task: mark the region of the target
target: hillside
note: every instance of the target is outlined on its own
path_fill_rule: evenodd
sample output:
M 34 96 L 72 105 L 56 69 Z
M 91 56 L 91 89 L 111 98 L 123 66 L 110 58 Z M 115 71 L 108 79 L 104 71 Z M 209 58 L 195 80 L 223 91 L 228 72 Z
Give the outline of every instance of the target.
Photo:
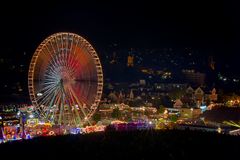
M 84 157 L 90 159 L 147 159 L 157 157 L 153 159 L 193 159 L 197 158 L 228 159 L 235 157 L 239 152 L 240 137 L 231 136 L 205 132 L 171 130 L 169 131 L 145 131 L 123 132 L 113 132 L 97 133 L 85 135 L 71 135 L 56 137 L 42 137 L 27 141 L 7 143 L 0 145 L 1 153 L 9 158 L 18 157 L 24 157 L 28 159 L 47 159 L 51 158 L 58 159 L 81 159 Z

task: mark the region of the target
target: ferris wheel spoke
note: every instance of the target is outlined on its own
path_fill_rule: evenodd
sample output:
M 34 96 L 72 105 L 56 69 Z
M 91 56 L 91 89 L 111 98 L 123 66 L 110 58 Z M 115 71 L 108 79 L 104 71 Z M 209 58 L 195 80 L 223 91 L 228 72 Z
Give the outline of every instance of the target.
M 44 108 L 42 112 L 44 113 L 46 119 L 49 115 L 48 114 L 51 108 L 53 108 L 54 104 L 53 106 L 53 103 L 56 99 L 57 98 L 57 94 L 52 94 L 48 97 L 50 98 L 44 99 L 44 101 L 40 102 L 39 105 L 43 105 Z
M 52 43 L 54 42 L 50 41 L 49 42 L 51 47 L 53 51 L 53 53 L 57 53 L 57 52 L 54 47 Z
M 64 57 L 61 55 L 64 55 L 64 47 L 65 49 L 64 44 L 63 35 L 64 37 L 63 33 L 61 36 L 60 34 L 61 40 L 61 53 L 60 51 L 58 57 L 60 57 L 59 62 L 60 60 L 60 65 L 63 66 L 64 66 L 63 59 L 64 61 Z
M 43 86 L 42 88 L 36 89 L 37 95 L 38 93 L 42 93 L 46 92 L 54 87 L 53 83 L 52 85 Z
M 57 68 L 58 64 L 55 60 L 55 59 L 52 54 L 50 50 L 48 45 L 46 45 L 46 48 L 50 56 L 51 64 L 55 67 L 53 68 Z
M 46 99 L 52 98 L 51 97 L 52 93 L 55 93 L 53 92 L 58 90 L 58 87 L 52 87 L 50 88 L 43 93 L 43 95 L 39 97 L 40 98 L 36 100 L 39 101 L 39 104 L 45 104 L 46 102 L 45 98 Z
M 48 85 L 50 87 L 58 84 L 59 80 L 58 79 L 56 80 L 48 78 L 45 78 L 43 82 L 42 83 L 43 85 L 47 87 Z
M 39 104 L 43 104 L 39 102 L 43 101 L 44 101 L 44 99 L 48 98 L 51 94 L 51 92 L 46 92 L 41 96 L 37 97 L 36 100 Z
M 79 107 L 85 107 L 83 108 L 85 112 L 86 109 L 87 113 L 89 113 L 88 106 L 92 106 L 91 105 L 85 97 L 86 96 L 80 96 L 80 94 L 76 94 L 73 89 L 73 92 L 78 98 L 81 103 L 81 106 Z
M 68 33 L 69 40 L 71 41 L 69 44 L 69 48 L 66 61 L 67 61 L 66 65 L 68 68 L 72 68 L 70 67 L 71 61 L 71 56 L 73 44 L 73 34 L 71 37 Z
M 58 76 L 47 73 L 44 75 L 44 80 L 50 82 L 54 82 L 58 81 L 60 77 Z
M 56 76 L 58 75 L 58 70 L 54 65 L 50 64 L 49 67 L 45 73 L 46 75 L 48 73 L 49 75 Z M 49 73 L 47 72 L 48 70 L 49 72 Z
M 49 102 L 50 102 L 53 97 L 53 94 L 48 94 L 48 95 L 39 100 L 38 99 L 38 104 L 39 106 L 43 105 L 43 106 L 47 107 Z
M 44 85 L 46 81 L 46 83 L 58 83 L 60 78 L 59 76 L 55 76 L 54 78 L 54 75 L 50 75 L 46 74 L 44 78 L 44 82 L 45 80 Z
M 61 96 L 59 95 L 57 95 L 55 100 L 54 104 L 56 107 L 54 113 L 55 119 L 53 120 L 56 120 L 56 118 L 59 118 L 60 114 L 59 115 L 61 103 Z M 58 124 L 60 124 L 59 121 Z
M 69 106 L 69 110 L 71 113 L 71 118 L 73 122 L 74 120 L 75 125 L 81 125 L 79 124 L 81 121 L 81 117 L 80 117 L 78 112 L 75 106 L 77 104 L 74 104 L 74 99 L 71 98 L 73 97 L 71 97 L 69 89 L 67 87 L 67 93 L 69 94 L 66 94 L 67 100 L 67 102 Z
M 81 98 L 84 102 L 85 103 L 88 105 L 90 105 L 90 103 L 88 101 L 86 94 L 87 93 L 89 92 L 91 95 L 92 93 L 90 93 L 91 90 L 90 91 L 90 86 L 89 84 L 94 82 L 86 81 L 81 81 L 81 82 L 77 84 L 73 87 L 74 89 L 72 90 L 77 90 L 79 91 L 78 95 L 82 97 Z
M 52 111 L 50 110 L 52 109 L 54 105 L 53 105 L 57 98 L 57 91 L 56 89 L 53 96 L 50 100 L 50 101 L 49 105 L 47 102 L 46 107 L 48 107 L 46 115 L 48 119 L 49 117 L 50 116 L 52 115 L 49 115 Z
M 58 43 L 56 43 L 57 45 L 57 50 L 58 50 L 56 55 L 56 59 L 58 66 L 61 66 L 62 65 L 61 60 L 60 58 L 59 60 L 59 54 L 61 54 L 63 47 L 59 47 Z
M 73 88 L 69 87 L 70 94 L 71 94 L 77 103 L 80 108 L 80 109 L 82 112 L 85 118 L 86 116 L 87 118 L 87 115 L 84 110 L 83 105 L 83 104 L 84 103 L 80 102 L 75 93 L 72 89 Z
M 58 47 L 58 51 L 55 50 L 52 44 L 52 42 L 50 42 L 52 49 L 53 47 L 54 53 L 58 53 L 58 55 L 60 54 L 60 56 L 62 52 L 63 50 L 63 46 L 62 49 L 59 49 Z M 61 66 L 62 64 L 63 57 L 62 59 L 61 57 L 61 55 L 59 60 L 59 56 L 57 56 L 55 57 L 58 58 L 57 61 Z
M 69 44 L 68 43 L 69 37 L 67 33 L 64 38 L 65 44 L 64 42 L 65 45 L 63 55 L 63 62 L 64 66 L 67 66 L 67 57 L 69 48 L 68 47 Z
M 53 65 L 55 67 L 54 61 L 53 63 L 52 61 L 52 57 L 53 57 L 49 50 L 48 50 L 47 46 L 44 47 L 46 48 L 42 50 L 43 54 L 51 58 L 48 58 L 48 61 L 49 65 Z
M 63 95 L 61 95 L 60 100 L 59 106 L 60 104 L 59 108 L 60 106 L 59 111 L 60 111 L 59 115 L 58 124 L 62 125 L 60 124 L 62 124 L 62 120 L 64 117 L 63 118 L 64 108 L 64 99 Z

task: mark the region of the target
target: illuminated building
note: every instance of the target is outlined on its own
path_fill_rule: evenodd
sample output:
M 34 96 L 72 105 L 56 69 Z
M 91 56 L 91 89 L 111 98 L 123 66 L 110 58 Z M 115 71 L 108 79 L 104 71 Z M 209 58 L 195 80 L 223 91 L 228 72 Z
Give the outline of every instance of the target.
M 195 90 L 195 94 L 194 92 L 196 101 L 203 101 L 204 95 L 204 94 L 203 90 L 199 87 Z
M 201 107 L 200 106 L 204 100 L 204 94 L 203 90 L 199 87 L 195 90 L 195 93 L 194 94 L 197 107 Z
M 127 66 L 129 67 L 133 67 L 134 65 L 134 57 L 130 55 L 129 55 L 127 59 Z
M 216 89 L 214 87 L 213 90 L 212 90 L 210 95 L 209 96 L 210 100 L 213 101 L 217 101 L 218 95 L 216 93 Z
M 179 99 L 177 99 L 174 104 L 174 108 L 182 108 L 183 104 L 181 100 Z
M 140 79 L 142 80 L 139 80 L 139 84 L 145 86 L 146 85 L 146 81 L 144 79 Z

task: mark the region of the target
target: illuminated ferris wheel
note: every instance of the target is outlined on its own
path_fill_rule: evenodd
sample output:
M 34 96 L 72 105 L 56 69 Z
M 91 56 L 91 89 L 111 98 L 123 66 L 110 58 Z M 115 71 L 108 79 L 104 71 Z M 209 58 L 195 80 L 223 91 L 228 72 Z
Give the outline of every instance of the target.
M 90 44 L 90 43 L 80 36 L 72 33 L 56 33 L 44 40 L 37 48 L 32 58 L 29 69 L 28 78 L 28 85 L 30 97 L 34 107 L 35 107 L 40 119 L 60 125 L 73 125 L 80 126 L 90 122 L 89 120 L 97 108 L 101 98 L 103 87 L 103 76 L 102 67 L 98 56 L 96 52 Z

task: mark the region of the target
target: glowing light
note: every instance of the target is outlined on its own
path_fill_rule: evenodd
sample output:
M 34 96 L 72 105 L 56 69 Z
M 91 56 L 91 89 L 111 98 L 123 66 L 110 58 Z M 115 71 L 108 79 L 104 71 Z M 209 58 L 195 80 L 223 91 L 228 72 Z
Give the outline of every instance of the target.
M 207 108 L 205 107 L 207 106 L 200 106 L 200 107 L 202 110 Z
M 32 115 L 29 115 L 29 118 L 34 118 L 34 115 L 30 114 Z
M 201 111 L 204 112 L 207 110 L 207 106 L 203 105 L 205 106 L 200 106 Z
M 54 131 L 50 131 L 49 134 L 51 136 L 55 134 L 55 132 Z
M 37 93 L 38 98 L 39 97 L 43 95 L 42 93 Z

